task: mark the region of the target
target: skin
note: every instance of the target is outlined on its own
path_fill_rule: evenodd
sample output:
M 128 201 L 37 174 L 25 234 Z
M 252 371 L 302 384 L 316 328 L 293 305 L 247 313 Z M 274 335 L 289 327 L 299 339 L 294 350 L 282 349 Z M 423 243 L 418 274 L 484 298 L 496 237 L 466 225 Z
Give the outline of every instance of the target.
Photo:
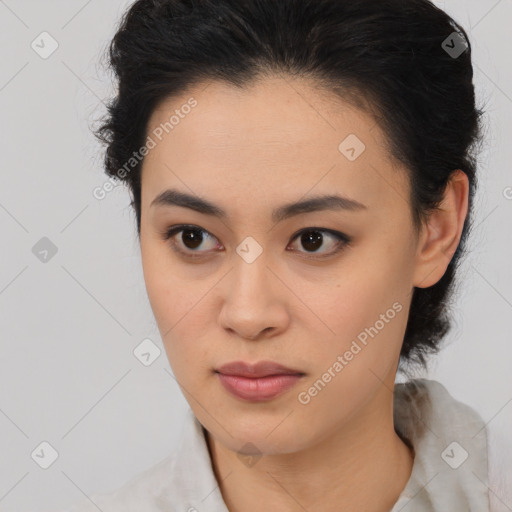
M 467 209 L 468 184 L 466 175 L 457 169 L 446 190 L 444 202 L 415 236 L 408 197 L 411 190 L 406 172 L 386 151 L 384 134 L 371 116 L 304 80 L 275 75 L 240 90 L 220 82 L 198 85 L 182 95 L 163 102 L 150 118 L 148 134 L 192 97 L 199 103 L 145 157 L 142 174 L 141 254 L 147 292 L 173 372 L 196 417 L 207 430 L 207 443 L 224 500 L 231 512 L 326 510 L 364 510 L 370 512 L 389 512 L 411 475 L 414 454 L 393 430 L 393 389 L 413 288 L 433 286 L 442 276 L 458 245 Z M 271 401 L 258 403 L 241 400 L 226 392 L 213 369 L 233 360 L 272 360 L 306 373 L 297 385 Z M 371 326 L 397 302 L 403 307 L 308 404 L 299 403 L 298 394 L 308 390 L 351 345 L 360 333 Z M 270 216 L 273 208 L 311 196 L 336 193 L 366 204 L 367 209 L 308 212 L 274 224 Z M 197 195 L 222 207 L 230 216 L 223 220 L 179 206 L 150 206 L 153 199 L 168 187 Z M 182 231 L 172 238 L 179 249 L 204 256 L 193 261 L 176 253 L 161 233 L 177 224 L 191 224 L 205 231 L 200 246 L 183 243 Z M 294 233 L 312 227 L 335 230 L 352 237 L 352 243 L 331 257 L 337 240 L 324 232 L 323 243 L 310 250 Z M 367 148 L 352 162 L 337 149 L 349 134 L 356 134 Z M 264 252 L 249 265 L 235 250 L 248 235 L 255 239 Z M 255 461 L 238 455 L 262 455 Z

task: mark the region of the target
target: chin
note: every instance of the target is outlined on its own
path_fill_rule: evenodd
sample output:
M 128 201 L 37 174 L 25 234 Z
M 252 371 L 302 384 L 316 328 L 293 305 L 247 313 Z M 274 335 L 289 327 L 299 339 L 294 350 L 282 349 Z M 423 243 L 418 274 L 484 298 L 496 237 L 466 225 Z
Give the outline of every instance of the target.
M 226 431 L 214 424 L 213 438 L 214 437 L 225 446 L 232 451 L 247 455 L 274 455 L 292 453 L 305 449 L 309 445 L 311 440 L 299 432 L 294 423 L 289 419 L 282 423 L 282 419 L 286 414 L 277 421 L 274 419 L 267 421 L 263 421 L 256 427 L 254 422 L 238 423 L 233 418 L 229 423 L 223 422 Z M 312 433 L 308 431 L 310 437 Z

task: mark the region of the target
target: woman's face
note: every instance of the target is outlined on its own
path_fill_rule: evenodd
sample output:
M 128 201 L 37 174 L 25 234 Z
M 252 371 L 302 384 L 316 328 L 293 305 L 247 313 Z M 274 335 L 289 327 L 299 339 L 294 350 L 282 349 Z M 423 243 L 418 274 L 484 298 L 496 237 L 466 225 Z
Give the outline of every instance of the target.
M 289 453 L 305 449 L 361 415 L 387 413 L 407 319 L 413 286 L 428 286 L 425 269 L 417 264 L 417 240 L 414 235 L 409 202 L 409 186 L 405 172 L 388 158 L 382 133 L 373 118 L 305 82 L 271 78 L 242 91 L 214 81 L 164 103 L 152 115 L 147 132 L 151 140 L 142 173 L 141 246 L 144 276 L 150 301 L 173 373 L 197 418 L 215 438 L 234 451 L 245 451 L 249 442 L 261 453 Z M 289 381 L 294 385 L 273 398 L 246 400 L 226 390 L 216 369 L 231 361 L 255 362 L 269 360 L 302 372 L 302 377 Z M 156 199 L 169 189 L 208 202 L 225 215 L 172 203 Z M 282 208 L 325 196 L 340 196 L 364 205 L 346 209 L 341 199 L 318 203 L 316 208 Z M 165 233 L 179 224 L 187 227 L 165 240 Z

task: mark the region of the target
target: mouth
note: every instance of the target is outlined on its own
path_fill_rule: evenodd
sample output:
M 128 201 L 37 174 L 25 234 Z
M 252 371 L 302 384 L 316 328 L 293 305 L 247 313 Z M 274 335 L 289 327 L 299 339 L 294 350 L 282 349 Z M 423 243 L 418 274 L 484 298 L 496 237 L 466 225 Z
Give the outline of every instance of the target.
M 228 392 L 236 397 L 245 401 L 257 402 L 268 401 L 273 399 L 287 391 L 297 384 L 306 374 L 298 370 L 286 367 L 277 363 L 270 361 L 262 361 L 252 365 L 241 361 L 237 361 L 222 366 L 215 371 L 223 386 Z
M 219 374 L 251 378 L 258 378 L 281 375 L 305 375 L 305 373 L 299 370 L 287 367 L 272 361 L 261 361 L 254 364 L 243 362 L 245 361 L 235 361 L 223 365 L 214 371 Z

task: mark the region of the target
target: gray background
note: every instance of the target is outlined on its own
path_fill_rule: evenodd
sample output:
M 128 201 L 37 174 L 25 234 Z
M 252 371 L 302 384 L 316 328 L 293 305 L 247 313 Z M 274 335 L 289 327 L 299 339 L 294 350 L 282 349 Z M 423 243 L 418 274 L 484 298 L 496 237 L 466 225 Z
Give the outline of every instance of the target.
M 145 291 L 134 220 L 126 188 L 118 186 L 100 202 L 91 192 L 106 181 L 101 168 L 103 153 L 88 128 L 104 111 L 103 103 L 113 92 L 109 77 L 101 66 L 100 55 L 113 34 L 117 20 L 131 1 L 69 0 L 0 0 L 1 67 L 0 72 L 1 144 L 0 203 L 0 510 L 5 511 L 40 511 L 64 508 L 90 494 L 112 491 L 137 474 L 160 461 L 176 448 L 187 404 L 172 376 Z M 476 228 L 471 243 L 472 253 L 461 269 L 462 282 L 456 304 L 456 325 L 447 340 L 447 346 L 432 363 L 428 378 L 440 380 L 456 398 L 476 408 L 493 429 L 503 432 L 512 426 L 512 397 L 510 320 L 512 316 L 511 229 L 512 207 L 512 66 L 509 59 L 512 48 L 512 0 L 450 0 L 438 3 L 467 29 L 474 47 L 476 84 L 479 104 L 487 103 L 487 140 L 480 158 L 480 187 L 476 202 Z M 147 337 L 162 351 L 150 366 L 144 366 L 132 352 Z M 45 60 L 30 47 L 43 31 L 48 31 L 60 46 Z M 31 455 L 46 440 L 59 454 L 48 470 L 40 467 Z M 45 236 L 58 248 L 56 254 L 41 262 L 32 249 Z

